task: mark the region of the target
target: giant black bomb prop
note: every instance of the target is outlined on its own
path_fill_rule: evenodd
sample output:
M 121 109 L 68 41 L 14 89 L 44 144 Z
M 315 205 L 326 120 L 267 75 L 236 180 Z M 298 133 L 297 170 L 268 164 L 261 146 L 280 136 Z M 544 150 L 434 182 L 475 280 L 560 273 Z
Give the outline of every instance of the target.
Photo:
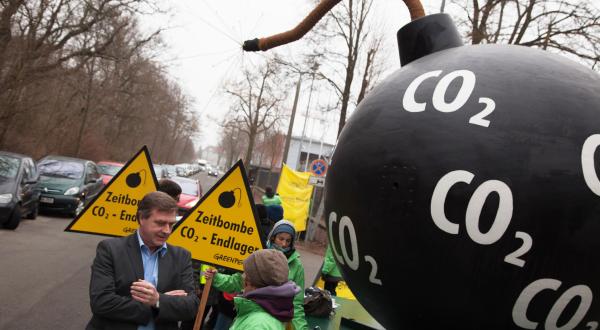
M 599 160 L 593 156 L 600 143 L 600 79 L 597 74 L 567 59 L 538 50 L 514 46 L 458 46 L 458 35 L 446 15 L 431 15 L 415 21 L 398 31 L 403 67 L 374 89 L 361 103 L 345 127 L 339 139 L 326 182 L 326 211 L 331 242 L 344 277 L 365 308 L 388 329 L 595 329 L 600 321 L 600 182 L 597 177 Z

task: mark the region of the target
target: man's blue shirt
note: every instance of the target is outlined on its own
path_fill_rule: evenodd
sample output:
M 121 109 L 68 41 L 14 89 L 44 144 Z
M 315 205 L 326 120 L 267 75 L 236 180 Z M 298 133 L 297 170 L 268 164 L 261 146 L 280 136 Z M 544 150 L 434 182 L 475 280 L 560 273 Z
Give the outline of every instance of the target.
M 157 288 L 158 276 L 158 270 L 159 254 L 162 258 L 167 251 L 167 244 L 165 243 L 153 253 L 151 253 L 150 249 L 146 246 L 141 237 L 138 231 L 137 236 L 143 263 L 144 273 L 144 280 L 145 280 L 151 283 Z M 141 326 L 143 325 L 138 326 L 138 330 L 155 330 L 154 321 L 152 318 L 147 325 Z

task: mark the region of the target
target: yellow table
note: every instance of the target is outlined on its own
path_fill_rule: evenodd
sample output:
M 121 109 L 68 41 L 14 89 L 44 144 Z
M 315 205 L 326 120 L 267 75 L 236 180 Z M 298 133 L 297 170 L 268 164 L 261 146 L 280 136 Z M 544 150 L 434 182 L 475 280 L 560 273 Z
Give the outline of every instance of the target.
M 340 329 L 345 330 L 357 330 L 370 329 L 385 330 L 362 306 L 358 301 L 339 297 L 332 297 L 335 299 L 335 303 L 339 305 L 335 310 L 335 314 L 328 317 L 324 317 L 306 316 L 310 330 L 315 329 L 316 325 L 322 330 L 336 330 Z

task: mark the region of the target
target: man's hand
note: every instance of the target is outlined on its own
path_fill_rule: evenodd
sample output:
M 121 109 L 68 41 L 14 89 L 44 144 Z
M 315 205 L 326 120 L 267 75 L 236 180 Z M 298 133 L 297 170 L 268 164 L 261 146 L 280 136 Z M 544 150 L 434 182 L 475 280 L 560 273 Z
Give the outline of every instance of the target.
M 159 294 L 154 286 L 149 282 L 140 279 L 139 281 L 132 283 L 131 288 L 131 294 L 133 299 L 149 306 L 155 306 L 159 298 Z
M 187 292 L 186 292 L 183 290 L 175 290 L 167 292 L 166 291 L 165 295 L 176 296 L 187 296 Z
M 218 272 L 217 269 L 213 268 L 209 268 L 204 271 L 204 275 L 207 280 L 214 277 Z

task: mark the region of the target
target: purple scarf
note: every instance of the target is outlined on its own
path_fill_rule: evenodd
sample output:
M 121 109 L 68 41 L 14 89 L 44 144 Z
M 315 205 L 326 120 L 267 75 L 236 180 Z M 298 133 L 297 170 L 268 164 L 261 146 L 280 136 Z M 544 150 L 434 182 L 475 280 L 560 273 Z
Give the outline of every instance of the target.
M 247 299 L 251 300 L 258 304 L 270 314 L 282 322 L 286 322 L 292 319 L 294 314 L 293 309 L 293 302 L 294 296 L 301 290 L 293 281 L 289 281 L 281 286 L 269 286 L 256 289 L 242 296 Z

